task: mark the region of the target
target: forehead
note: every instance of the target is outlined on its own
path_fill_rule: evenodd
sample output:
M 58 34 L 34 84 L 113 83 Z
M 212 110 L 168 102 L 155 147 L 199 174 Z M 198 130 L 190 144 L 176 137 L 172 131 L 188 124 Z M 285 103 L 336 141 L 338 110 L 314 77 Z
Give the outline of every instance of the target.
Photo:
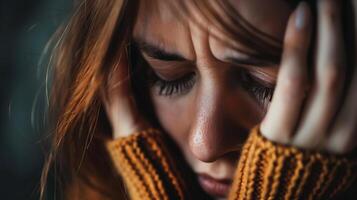
M 287 0 L 268 0 L 270 1 L 262 0 L 229 0 L 229 1 L 237 11 L 249 23 L 257 29 L 262 32 L 274 38 L 279 39 L 283 38 L 287 21 L 290 15 L 293 10 L 292 4 Z
M 209 22 L 201 17 L 203 15 L 201 11 L 193 6 L 190 8 L 193 15 L 188 17 L 184 14 L 179 16 L 180 8 L 174 8 L 167 4 L 168 0 L 143 0 L 140 6 L 138 18 L 134 31 L 134 36 L 151 42 L 169 51 L 175 51 L 178 49 L 186 49 L 187 52 L 183 52 L 183 54 L 192 54 L 189 49 L 193 48 L 186 48 L 193 45 L 189 44 L 193 38 L 191 32 L 189 25 L 193 22 L 193 18 L 200 18 L 200 28 L 208 30 L 216 29 Z M 285 0 L 226 0 L 229 4 L 242 18 L 245 21 L 258 31 L 267 35 L 275 40 L 282 41 L 285 31 L 286 24 L 290 14 L 293 10 L 293 6 Z M 218 11 L 218 15 L 224 16 L 226 13 Z M 239 38 L 232 38 L 234 41 L 239 43 Z

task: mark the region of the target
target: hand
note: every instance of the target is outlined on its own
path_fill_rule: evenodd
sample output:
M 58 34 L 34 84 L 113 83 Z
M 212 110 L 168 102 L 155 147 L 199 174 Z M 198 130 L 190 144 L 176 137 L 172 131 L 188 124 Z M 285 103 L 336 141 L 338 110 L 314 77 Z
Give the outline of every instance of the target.
M 113 135 L 114 139 L 122 137 L 128 136 L 138 131 L 146 129 L 150 127 L 149 125 L 139 112 L 136 106 L 133 94 L 131 90 L 131 84 L 129 70 L 128 60 L 127 56 L 124 52 L 120 59 L 119 63 L 116 67 L 114 71 L 109 78 L 107 91 L 102 91 L 102 98 L 107 115 L 113 130 Z
M 308 72 L 308 57 L 311 38 L 313 28 L 311 11 L 307 3 L 301 3 L 289 20 L 284 42 L 284 50 L 276 88 L 271 105 L 261 125 L 261 131 L 264 136 L 273 141 L 308 149 L 327 151 L 333 153 L 342 154 L 350 152 L 357 147 L 357 73 L 356 66 L 353 66 L 355 70 L 347 92 L 343 92 L 346 82 L 346 58 L 342 28 L 342 1 L 336 0 L 317 0 L 317 31 L 315 55 L 313 70 L 313 80 L 309 83 Z M 355 11 L 357 11 L 357 2 L 353 1 Z

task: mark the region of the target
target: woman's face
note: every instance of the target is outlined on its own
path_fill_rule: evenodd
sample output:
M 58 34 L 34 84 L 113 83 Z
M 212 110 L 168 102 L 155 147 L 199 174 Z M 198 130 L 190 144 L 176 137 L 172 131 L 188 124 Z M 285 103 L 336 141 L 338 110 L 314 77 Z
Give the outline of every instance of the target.
M 233 49 L 220 39 L 214 36 L 217 29 L 201 16 L 198 12 L 189 18 L 180 18 L 163 1 L 157 0 L 157 4 L 150 0 L 141 4 L 138 20 L 134 32 L 134 37 L 138 42 L 143 55 L 149 65 L 152 75 L 151 96 L 159 121 L 164 129 L 178 145 L 192 169 L 198 176 L 199 182 L 204 190 L 215 198 L 223 198 L 227 193 L 236 168 L 240 150 L 249 131 L 254 125 L 258 124 L 264 115 L 269 103 L 277 77 L 278 64 L 268 60 L 261 60 Z M 257 29 L 280 41 L 283 39 L 286 23 L 292 10 L 291 6 L 284 0 L 261 1 L 257 0 L 230 1 L 234 7 L 242 16 L 246 20 Z M 243 50 L 249 51 L 249 47 L 242 45 L 239 38 L 227 38 L 231 42 L 236 43 Z M 200 23 L 200 27 L 194 22 L 192 18 L 197 19 Z

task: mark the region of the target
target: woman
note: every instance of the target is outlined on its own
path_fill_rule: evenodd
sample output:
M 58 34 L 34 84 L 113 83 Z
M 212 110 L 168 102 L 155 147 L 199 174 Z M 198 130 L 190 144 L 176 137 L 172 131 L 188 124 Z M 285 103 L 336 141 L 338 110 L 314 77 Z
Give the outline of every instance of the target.
M 352 41 L 355 24 L 344 21 L 352 18 L 357 6 L 355 1 L 319 0 L 310 3 L 295 1 L 279 0 L 263 1 L 255 0 L 227 1 L 114 1 L 82 1 L 67 26 L 63 28 L 54 50 L 54 75 L 51 100 L 52 121 L 56 123 L 51 154 L 44 170 L 43 183 L 52 161 L 57 161 L 56 169 L 63 173 L 62 178 L 64 197 L 70 199 L 212 199 L 313 199 L 348 198 L 348 190 L 356 179 L 356 105 L 357 72 L 353 55 L 355 45 Z

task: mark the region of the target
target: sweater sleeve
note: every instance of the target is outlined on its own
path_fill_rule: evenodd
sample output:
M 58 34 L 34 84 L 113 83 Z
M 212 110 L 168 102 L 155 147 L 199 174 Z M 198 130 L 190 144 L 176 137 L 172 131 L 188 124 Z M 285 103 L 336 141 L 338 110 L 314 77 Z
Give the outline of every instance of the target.
M 130 199 L 136 200 L 187 199 L 183 183 L 178 174 L 176 168 L 168 154 L 160 132 L 155 129 L 148 129 L 150 130 L 141 131 L 127 137 L 109 141 L 106 145 L 112 159 L 113 163 L 123 179 L 129 193 Z
M 339 156 L 303 150 L 296 148 L 275 143 L 266 139 L 261 135 L 258 126 L 252 130 L 242 150 L 241 155 L 229 197 L 230 200 L 271 199 L 271 200 L 284 199 L 311 199 L 315 200 L 322 199 L 332 199 L 347 189 L 356 180 L 357 172 L 357 166 L 355 155 L 347 156 Z
M 228 200 L 284 199 L 330 199 L 343 192 L 355 180 L 357 175 L 356 166 L 356 160 L 345 156 L 338 156 L 306 151 L 295 148 L 274 143 L 264 138 L 259 132 L 259 128 L 255 127 L 251 132 L 242 150 L 239 162 L 232 187 L 229 196 Z M 209 199 L 207 198 L 191 198 L 187 181 L 183 183 L 182 172 L 180 174 L 177 167 L 180 163 L 175 162 L 172 155 L 169 154 L 166 142 L 159 131 L 154 129 L 141 131 L 130 136 L 110 141 L 107 143 L 107 147 L 116 168 L 123 178 L 131 199 L 135 200 L 160 199 Z M 190 188 L 191 190 L 200 190 Z

